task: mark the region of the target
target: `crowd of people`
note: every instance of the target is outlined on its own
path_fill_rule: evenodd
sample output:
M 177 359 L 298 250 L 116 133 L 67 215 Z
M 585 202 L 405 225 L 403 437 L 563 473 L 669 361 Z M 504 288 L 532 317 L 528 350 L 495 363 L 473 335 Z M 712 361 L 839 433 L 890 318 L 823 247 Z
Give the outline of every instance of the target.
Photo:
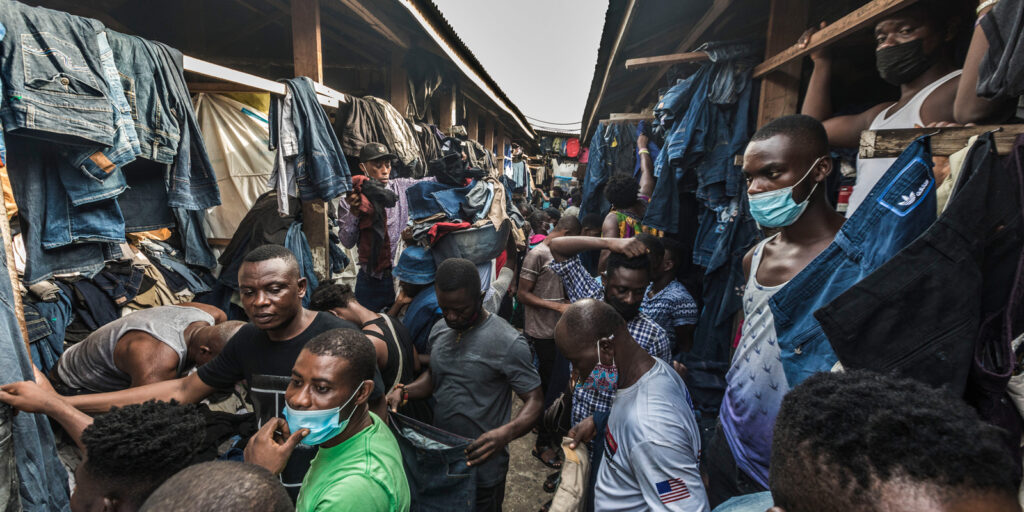
M 247 253 L 238 271 L 239 301 L 249 321 L 229 321 L 224 311 L 195 302 L 140 310 L 106 325 L 65 351 L 50 374 L 0 387 L 0 402 L 51 418 L 83 455 L 73 474 L 72 510 L 406 511 L 414 508 L 501 511 L 506 496 L 512 440 L 532 435 L 532 457 L 553 471 L 535 490 L 555 494 L 544 510 L 812 511 L 823 510 L 1019 510 L 1020 454 L 1006 448 L 1005 435 L 957 398 L 913 380 L 861 370 L 821 372 L 791 386 L 776 331 L 772 299 L 838 239 L 837 235 L 895 159 L 865 158 L 857 162 L 857 183 L 844 216 L 829 199 L 824 183 L 836 171 L 829 147 L 856 146 L 861 130 L 1004 120 L 1012 114 L 1009 102 L 979 98 L 974 91 L 985 38 L 975 37 L 961 73 L 948 46 L 953 34 L 945 15 L 921 4 L 896 12 L 876 24 L 876 57 L 882 78 L 900 87 L 900 96 L 855 115 L 833 116 L 829 93 L 831 60 L 825 49 L 812 52 L 814 66 L 801 115 L 780 116 L 751 135 L 741 159 L 750 214 L 768 234 L 743 257 L 743 304 L 720 412 L 710 419 L 694 408 L 685 380 L 700 310 L 699 291 L 685 284 L 692 248 L 642 222 L 656 180 L 646 132 L 637 137 L 639 176 L 615 174 L 604 189 L 610 212 L 580 216 L 581 190 L 557 184 L 528 196 L 508 194 L 521 221 L 496 241 L 495 258 L 484 263 L 454 256 L 438 262 L 430 249 L 412 241 L 408 190 L 432 179 L 391 179 L 392 151 L 382 143 L 366 143 L 359 155 L 362 187 L 340 202 L 340 241 L 359 252 L 356 285 L 327 280 L 312 290 L 294 254 L 281 245 L 263 245 Z M 244 389 L 243 406 L 227 415 L 210 410 L 220 397 Z M 212 430 L 225 428 L 233 435 L 214 438 Z

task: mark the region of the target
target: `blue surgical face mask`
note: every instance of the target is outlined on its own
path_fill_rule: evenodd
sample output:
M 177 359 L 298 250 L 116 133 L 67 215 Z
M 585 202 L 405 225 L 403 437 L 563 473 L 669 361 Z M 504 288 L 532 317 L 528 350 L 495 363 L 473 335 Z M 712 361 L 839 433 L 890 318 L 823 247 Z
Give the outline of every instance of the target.
M 600 355 L 600 339 L 597 343 L 598 356 L 599 360 L 590 374 L 586 381 L 577 385 L 585 389 L 592 389 L 608 393 L 614 392 L 617 388 L 617 383 L 618 371 L 613 359 L 610 365 L 606 365 L 601 362 Z
M 304 444 L 312 446 L 318 445 L 340 434 L 347 426 L 356 408 L 351 411 L 348 418 L 342 421 L 340 419 L 340 411 L 357 395 L 364 383 L 360 383 L 356 390 L 344 404 L 339 407 L 321 410 L 299 410 L 293 409 L 288 405 L 284 408 L 283 415 L 292 433 L 304 428 L 309 429 L 309 434 L 300 441 Z
M 806 199 L 800 203 L 796 203 L 792 194 L 794 187 L 804 180 L 824 156 L 817 159 L 798 182 L 791 186 L 771 191 L 748 195 L 750 212 L 759 225 L 768 228 L 777 228 L 791 225 L 800 217 L 807 207 L 811 196 L 816 188 L 817 182 L 812 188 Z

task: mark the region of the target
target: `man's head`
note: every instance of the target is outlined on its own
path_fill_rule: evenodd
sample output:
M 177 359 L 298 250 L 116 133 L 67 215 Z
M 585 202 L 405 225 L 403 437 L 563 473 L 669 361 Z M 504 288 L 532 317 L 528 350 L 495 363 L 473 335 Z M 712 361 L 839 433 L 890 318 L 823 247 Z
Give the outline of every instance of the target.
M 340 328 L 321 333 L 308 342 L 300 353 L 293 367 L 291 380 L 287 388 L 285 398 L 289 407 L 300 411 L 321 410 L 343 407 L 339 412 L 341 418 L 348 418 L 356 409 L 365 405 L 374 387 L 373 381 L 376 364 L 376 354 L 372 342 L 361 332 L 351 329 Z
M 646 290 L 652 279 L 652 263 L 648 253 L 631 259 L 620 253 L 613 252 L 607 257 L 604 283 L 605 289 L 605 301 L 610 305 L 627 321 L 631 321 L 639 312 Z
M 564 193 L 563 189 L 559 187 L 553 187 L 551 190 L 551 196 L 558 198 L 559 198 L 563 197 Z
M 449 258 L 441 263 L 437 269 L 437 278 L 435 284 L 438 304 L 441 309 L 446 323 L 450 328 L 460 331 L 466 330 L 477 324 L 483 314 L 481 283 L 477 268 L 471 261 L 460 258 Z
M 810 377 L 785 396 L 774 429 L 769 485 L 778 511 L 793 512 L 839 510 L 860 512 L 889 511 L 1020 511 L 1016 501 L 1015 463 L 997 428 L 981 421 L 974 410 L 956 398 L 918 382 L 862 371 L 843 373 L 820 373 Z
M 316 311 L 324 311 L 329 312 L 338 317 L 354 323 L 359 324 L 358 316 L 350 306 L 358 303 L 355 298 L 354 292 L 349 285 L 332 282 L 325 282 L 317 287 L 313 292 L 310 303 L 310 309 Z
M 203 511 L 265 512 L 294 512 L 294 505 L 279 479 L 261 466 L 234 461 L 210 461 L 188 467 L 178 472 L 153 492 L 143 505 L 139 512 L 180 512 Z
M 668 273 L 672 275 L 678 275 L 679 271 L 685 264 L 687 254 L 687 250 L 684 245 L 677 240 L 667 237 L 660 240 L 664 248 L 664 255 L 662 259 L 661 270 L 662 273 Z
M 85 458 L 75 472 L 76 487 L 71 497 L 71 507 L 74 512 L 96 511 L 136 510 L 156 488 L 173 475 L 190 464 L 197 446 L 202 443 L 205 436 L 205 423 L 196 406 L 151 401 L 141 404 L 110 408 L 110 412 L 96 417 L 91 425 L 82 432 L 82 443 L 85 448 Z
M 583 299 L 574 303 L 565 311 L 555 327 L 555 341 L 558 349 L 571 363 L 581 378 L 586 378 L 598 362 L 609 364 L 614 361 L 615 350 L 614 337 L 629 336 L 624 319 L 610 305 L 593 299 Z
M 665 272 L 664 265 L 665 247 L 662 238 L 648 233 L 639 233 L 634 237 L 639 241 L 645 245 L 648 251 L 647 255 L 650 263 L 650 273 L 652 281 L 661 277 Z
M 603 217 L 600 214 L 594 213 L 585 215 L 580 219 L 581 225 L 581 235 L 583 236 L 600 237 L 602 232 Z
M 553 223 L 558 221 L 562 217 L 561 212 L 558 208 L 554 207 L 549 207 L 544 210 Z
M 194 332 L 188 343 L 189 355 L 196 365 L 203 365 L 215 358 L 227 343 L 246 323 L 242 321 L 226 321 L 218 324 L 201 327 Z
M 764 225 L 756 209 L 769 218 L 785 213 L 759 208 L 756 195 L 792 187 L 791 194 L 793 203 L 802 204 L 806 201 L 824 200 L 825 190 L 817 185 L 825 180 L 832 169 L 832 161 L 828 156 L 828 139 L 823 125 L 814 118 L 804 115 L 790 115 L 775 119 L 756 131 L 747 146 L 744 155 L 743 171 L 746 177 L 752 214 Z M 795 222 L 795 218 L 788 223 Z
M 536 210 L 530 215 L 529 220 L 531 228 L 534 234 L 547 234 L 549 230 L 549 224 L 551 223 L 551 219 L 545 211 L 541 210 Z
M 552 230 L 548 235 L 549 240 L 562 236 L 576 236 L 580 234 L 581 226 L 579 221 L 576 217 L 570 216 L 564 216 L 557 222 Z
M 385 184 L 388 182 L 391 170 L 392 160 L 396 157 L 388 149 L 385 145 L 378 143 L 368 143 L 361 148 L 360 153 L 360 162 L 359 166 L 363 173 L 373 179 Z
M 631 176 L 623 174 L 616 174 L 609 179 L 605 186 L 605 196 L 614 208 L 618 210 L 622 210 L 630 208 L 638 203 L 639 183 Z
M 958 14 L 954 5 L 945 5 L 950 2 L 927 1 L 918 3 L 897 12 L 881 20 L 875 25 L 874 32 L 876 44 L 876 65 L 882 78 L 896 86 L 911 82 L 945 56 L 951 41 L 957 36 Z
M 302 300 L 306 293 L 307 281 L 302 276 L 295 256 L 285 247 L 278 245 L 263 245 L 249 252 L 245 257 L 239 271 L 239 290 L 244 310 L 252 322 L 262 331 L 272 331 L 280 329 L 289 324 L 302 310 Z

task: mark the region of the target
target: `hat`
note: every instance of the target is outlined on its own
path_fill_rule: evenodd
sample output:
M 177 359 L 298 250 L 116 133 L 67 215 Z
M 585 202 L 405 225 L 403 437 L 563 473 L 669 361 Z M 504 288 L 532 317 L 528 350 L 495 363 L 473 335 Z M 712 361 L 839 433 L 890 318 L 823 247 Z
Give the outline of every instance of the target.
M 393 269 L 392 273 L 402 281 L 410 284 L 419 285 L 425 285 L 434 282 L 436 269 L 435 262 L 430 250 L 419 246 L 410 246 L 403 251 L 399 258 L 397 266 Z
M 394 159 L 396 156 L 388 150 L 386 145 L 379 143 L 367 143 L 361 148 L 359 156 L 360 162 L 366 162 L 386 157 Z

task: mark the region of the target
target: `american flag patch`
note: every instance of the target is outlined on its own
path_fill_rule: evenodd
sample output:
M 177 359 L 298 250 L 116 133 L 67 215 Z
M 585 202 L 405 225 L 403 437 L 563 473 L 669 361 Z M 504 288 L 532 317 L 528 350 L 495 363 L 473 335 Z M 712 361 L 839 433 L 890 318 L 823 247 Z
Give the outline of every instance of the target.
M 668 480 L 656 483 L 656 487 L 660 500 L 665 504 L 685 499 L 690 497 L 690 493 L 685 483 L 680 478 L 673 478 Z

